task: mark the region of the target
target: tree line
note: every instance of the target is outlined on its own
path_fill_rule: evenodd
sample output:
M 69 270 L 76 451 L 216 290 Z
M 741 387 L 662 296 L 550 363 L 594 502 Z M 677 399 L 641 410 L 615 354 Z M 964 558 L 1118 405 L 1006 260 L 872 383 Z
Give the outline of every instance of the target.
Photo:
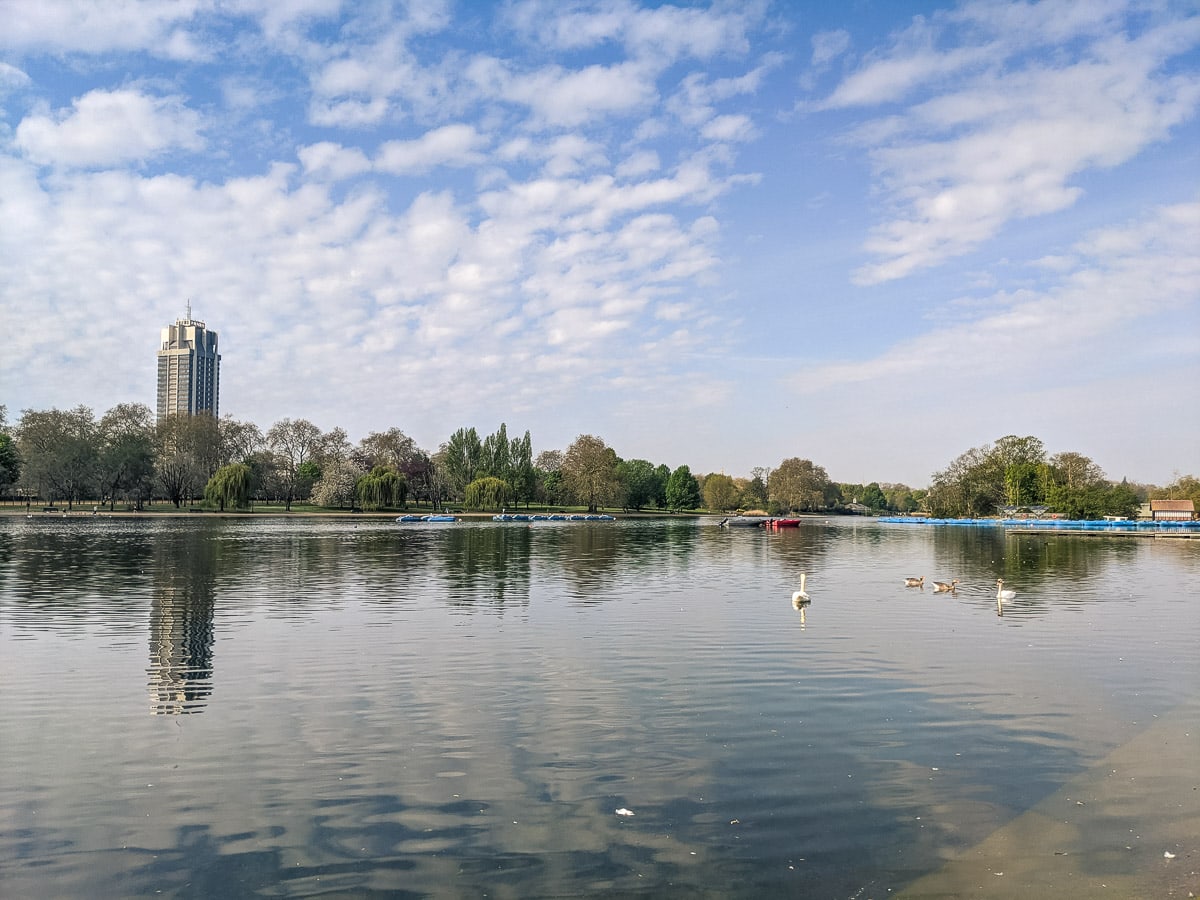
M 158 422 L 146 404 L 119 404 L 98 418 L 90 408 L 25 410 L 10 428 L 0 405 L 0 496 L 72 507 L 85 500 L 142 509 L 150 502 L 168 502 L 177 508 L 198 503 L 219 510 L 248 508 L 253 504 L 309 504 L 332 509 L 405 509 L 410 501 L 438 510 L 449 505 L 484 510 L 536 505 L 678 511 L 705 508 L 721 511 L 754 508 L 777 513 L 827 509 L 840 495 L 822 468 L 807 460 L 787 459 L 775 469 L 757 469 L 749 479 L 720 474 L 694 475 L 686 464 L 673 468 L 642 459 L 623 459 L 597 435 L 580 435 L 567 448 L 534 453 L 531 433 L 510 437 L 505 424 L 485 436 L 472 427 L 459 428 L 431 453 L 397 428 L 371 433 L 354 445 L 340 427 L 324 431 L 306 419 L 282 419 L 267 429 L 230 417 L 172 415 Z
M 1200 506 L 1200 482 L 1192 475 L 1179 476 L 1169 485 L 1161 487 L 1109 480 L 1100 466 L 1084 454 L 1072 451 L 1049 454 L 1041 440 L 1034 436 L 1009 435 L 959 454 L 947 467 L 934 473 L 924 501 L 929 514 L 941 517 L 965 517 L 988 516 L 1006 511 L 1042 509 L 1073 519 L 1097 519 L 1107 516 L 1132 517 L 1147 499 L 1191 499 Z
M 581 434 L 565 449 L 534 452 L 530 431 L 510 438 L 505 424 L 483 437 L 474 427 L 460 428 L 430 453 L 397 428 L 371 433 L 355 444 L 340 427 L 324 431 L 306 419 L 281 419 L 266 430 L 232 417 L 174 415 L 157 422 L 146 404 L 119 404 L 97 418 L 90 408 L 25 410 L 10 428 L 6 408 L 0 404 L 0 496 L 71 506 L 86 501 L 143 509 L 148 502 L 168 502 L 177 508 L 198 503 L 217 510 L 249 508 L 252 504 L 310 504 L 330 509 L 403 510 L 411 501 L 436 510 L 451 506 L 479 510 L 540 506 L 664 510 L 756 511 L 772 515 L 807 512 L 928 512 L 935 515 L 988 515 L 1010 502 L 1017 505 L 1048 504 L 1075 518 L 1130 511 L 1149 492 L 1144 486 L 1112 485 L 1089 458 L 1071 452 L 1048 457 L 1038 439 L 1009 437 L 967 452 L 935 475 L 928 491 L 888 483 L 833 483 L 822 466 L 795 456 L 740 478 L 723 473 L 693 474 L 688 465 L 672 467 L 642 459 L 623 459 L 597 435 Z

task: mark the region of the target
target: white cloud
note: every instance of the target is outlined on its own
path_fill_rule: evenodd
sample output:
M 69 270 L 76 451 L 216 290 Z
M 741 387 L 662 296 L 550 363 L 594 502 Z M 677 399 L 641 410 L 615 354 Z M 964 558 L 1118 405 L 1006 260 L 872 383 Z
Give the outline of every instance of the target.
M 381 146 L 375 161 L 375 169 L 394 174 L 409 174 L 426 172 L 437 166 L 448 166 L 459 167 L 477 165 L 486 158 L 481 151 L 486 147 L 487 140 L 470 125 L 456 124 L 442 127 L 429 132 L 414 140 L 406 141 L 388 141 Z
M 634 62 L 619 63 L 611 66 L 593 65 L 575 70 L 550 65 L 528 73 L 517 73 L 501 60 L 490 57 L 477 57 L 467 68 L 466 75 L 481 95 L 528 107 L 539 126 L 566 127 L 579 126 L 610 115 L 622 115 L 650 107 L 657 98 L 653 69 Z
M 661 162 L 657 153 L 649 150 L 635 152 L 625 159 L 616 167 L 615 174 L 620 179 L 633 179 L 657 171 L 661 168 Z
M 969 251 L 997 234 L 1009 221 L 1061 210 L 1076 203 L 1082 191 L 1071 179 L 1089 169 L 1119 165 L 1169 134 L 1170 129 L 1193 115 L 1200 100 L 1200 76 L 1194 70 L 1170 71 L 1169 60 L 1200 43 L 1200 16 L 1168 24 L 1153 24 L 1126 37 L 1108 8 L 1097 6 L 1097 15 L 1068 16 L 1050 33 L 1065 43 L 1036 63 L 1020 56 L 1048 41 L 1046 32 L 986 33 L 974 44 L 940 51 L 931 46 L 947 24 L 918 23 L 891 54 L 871 62 L 842 82 L 825 104 L 829 107 L 875 104 L 898 99 L 923 86 L 925 94 L 900 113 L 858 127 L 853 139 L 867 146 L 891 216 L 874 229 L 865 247 L 878 260 L 858 270 L 855 280 L 868 285 L 895 279 Z M 970 4 L 961 11 L 976 27 L 1012 19 L 986 14 L 995 6 Z
M 18 68 L 4 62 L 0 62 L 0 91 L 8 90 L 14 88 L 24 86 L 30 83 L 30 78 L 25 72 Z
M 200 134 L 202 123 L 199 114 L 186 107 L 182 98 L 152 96 L 130 88 L 112 91 L 94 90 L 75 100 L 70 111 L 64 109 L 55 115 L 29 115 L 17 126 L 14 144 L 31 159 L 39 163 L 87 167 L 112 165 L 132 161 L 143 161 L 177 148 L 192 151 L 201 150 L 203 143 Z
M 874 359 L 820 366 L 806 370 L 800 390 L 813 394 L 846 384 L 897 383 L 897 379 L 943 379 L 948 366 L 954 371 L 953 382 L 946 381 L 939 392 L 949 405 L 948 394 L 956 394 L 958 403 L 970 403 L 979 382 L 1002 370 L 1010 386 L 1025 382 L 1061 383 L 1072 368 L 1097 364 L 1094 348 L 1108 344 L 1128 359 L 1137 352 L 1121 338 L 1135 321 L 1190 309 L 1193 319 L 1200 314 L 1200 258 L 1194 250 L 1200 243 L 1200 200 L 1159 209 L 1143 221 L 1098 231 L 1076 244 L 1072 254 L 1036 259 L 1030 265 L 1056 273 L 1058 281 L 1047 289 L 996 293 L 983 303 L 983 315 L 972 315 L 963 303 L 956 321 L 900 343 Z
M 90 0 L 42 0 L 26 3 L 13 0 L 0 4 L 0 17 L 5 22 L 0 31 L 0 47 L 24 51 L 41 50 L 78 52 L 96 54 L 111 51 L 140 51 L 159 57 L 178 60 L 196 60 L 206 55 L 185 28 L 210 6 L 205 0 L 126 0 L 120 3 L 99 4 Z
M 723 115 L 714 118 L 705 124 L 701 129 L 701 135 L 707 140 L 726 142 L 744 142 L 752 140 L 758 135 L 749 117 L 742 115 Z
M 315 125 L 358 128 L 408 116 L 427 117 L 448 117 L 461 110 L 471 98 L 462 94 L 464 88 L 456 61 L 451 58 L 424 65 L 409 46 L 416 33 L 438 30 L 443 19 L 434 16 L 417 22 L 391 23 L 380 32 L 372 21 L 357 22 L 351 31 L 370 35 L 370 41 L 350 41 L 330 46 L 308 44 L 296 52 L 306 64 L 312 64 L 310 117 Z
M 563 4 L 549 0 L 530 0 L 512 4 L 508 11 L 508 17 L 513 27 L 540 45 L 569 50 L 596 46 L 608 43 L 620 43 L 632 54 L 641 58 L 656 58 L 663 67 L 683 57 L 706 59 L 725 53 L 744 53 L 748 47 L 748 29 L 763 19 L 767 5 L 760 0 L 723 8 L 690 8 L 667 4 L 650 8 L 639 6 L 626 0 L 598 3 Z
M 848 31 L 839 29 L 837 30 L 819 32 L 813 35 L 811 42 L 813 49 L 811 60 L 811 65 L 817 68 L 822 68 L 828 65 L 833 60 L 844 53 L 850 45 L 851 37 Z
M 340 180 L 358 175 L 371 170 L 372 164 L 363 152 L 356 148 L 347 148 L 331 142 L 322 142 L 297 149 L 297 153 L 306 173 L 322 179 Z

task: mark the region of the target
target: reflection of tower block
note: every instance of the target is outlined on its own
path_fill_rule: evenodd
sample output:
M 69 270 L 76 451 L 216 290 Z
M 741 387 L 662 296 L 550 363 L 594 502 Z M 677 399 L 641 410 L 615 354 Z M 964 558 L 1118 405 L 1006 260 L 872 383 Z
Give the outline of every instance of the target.
M 149 687 L 152 710 L 156 715 L 183 715 L 201 711 L 212 690 L 213 605 L 211 601 L 198 600 L 172 588 L 167 588 L 151 603 Z

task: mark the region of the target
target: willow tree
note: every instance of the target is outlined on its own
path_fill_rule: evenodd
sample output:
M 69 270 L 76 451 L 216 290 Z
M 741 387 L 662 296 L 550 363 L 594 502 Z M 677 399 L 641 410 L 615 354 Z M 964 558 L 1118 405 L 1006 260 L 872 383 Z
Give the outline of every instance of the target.
M 467 485 L 464 495 L 464 506 L 473 509 L 499 509 L 507 505 L 512 494 L 510 485 L 504 480 L 491 476 L 486 476 L 475 480 Z
M 220 467 L 205 486 L 204 494 L 206 502 L 219 506 L 220 511 L 224 511 L 227 506 L 241 509 L 249 507 L 252 473 L 250 467 L 245 464 L 235 463 Z
M 361 477 L 356 486 L 356 492 L 362 509 L 371 510 L 402 505 L 407 497 L 407 484 L 403 475 L 390 466 L 376 466 L 368 474 Z

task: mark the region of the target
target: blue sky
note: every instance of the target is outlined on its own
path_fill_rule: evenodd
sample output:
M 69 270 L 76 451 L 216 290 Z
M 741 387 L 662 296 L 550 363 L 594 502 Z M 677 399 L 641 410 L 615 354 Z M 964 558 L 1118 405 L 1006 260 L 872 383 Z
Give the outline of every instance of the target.
M 0 400 L 10 411 L 153 401 L 158 330 L 191 310 L 221 335 L 221 411 L 266 427 L 286 416 L 344 428 L 352 439 L 397 426 L 431 452 L 458 427 L 532 433 L 535 451 L 564 448 L 580 433 L 598 434 L 623 457 L 741 475 L 796 455 L 823 465 L 836 481 L 902 481 L 918 487 L 962 451 L 1010 433 L 1039 435 L 1050 452 L 1084 452 L 1112 477 L 1159 483 L 1200 470 L 1200 13 L 1194 3 L 1152 0 L 926 3 L 349 2 L 345 0 L 0 0 Z

